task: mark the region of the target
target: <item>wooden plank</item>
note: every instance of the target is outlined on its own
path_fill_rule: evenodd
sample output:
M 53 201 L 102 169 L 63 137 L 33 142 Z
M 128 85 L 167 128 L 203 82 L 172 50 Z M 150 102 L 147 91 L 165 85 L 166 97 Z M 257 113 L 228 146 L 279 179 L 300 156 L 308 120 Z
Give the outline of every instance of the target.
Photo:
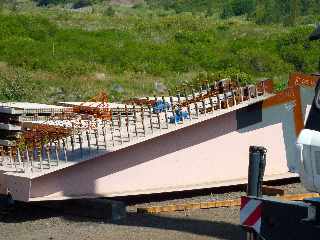
M 233 207 L 240 206 L 241 202 L 240 198 L 236 199 L 226 200 L 217 201 L 213 201 L 196 203 L 190 203 L 170 205 L 145 207 L 137 208 L 137 212 L 140 213 L 156 214 L 161 213 L 181 211 L 201 209 L 206 209 L 226 207 Z M 306 198 L 320 197 L 320 194 L 316 193 L 306 193 L 302 194 L 293 194 L 285 195 L 278 197 L 274 199 L 279 199 L 287 201 L 301 201 Z M 270 188 L 270 190 L 274 190 L 274 188 Z
M 209 202 L 191 203 L 173 205 L 159 206 L 155 206 L 139 208 L 137 210 L 138 213 L 162 213 L 166 212 L 183 211 L 187 210 L 206 209 L 214 208 L 227 207 L 240 206 L 240 199 L 234 199 L 232 200 L 213 201 Z
M 282 200 L 293 201 L 301 201 L 306 198 L 307 198 L 319 197 L 320 195 L 320 194 L 316 193 L 306 193 L 302 194 L 295 194 L 285 195 L 279 198 Z

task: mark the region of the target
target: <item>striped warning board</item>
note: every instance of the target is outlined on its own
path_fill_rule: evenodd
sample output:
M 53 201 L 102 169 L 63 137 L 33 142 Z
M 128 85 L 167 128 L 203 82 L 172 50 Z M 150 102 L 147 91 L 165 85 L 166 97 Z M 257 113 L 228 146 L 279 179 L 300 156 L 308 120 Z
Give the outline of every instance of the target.
M 254 199 L 251 199 L 247 197 L 242 197 L 241 200 L 240 220 L 240 224 L 243 226 L 254 229 L 257 233 L 260 233 L 261 225 L 262 204 L 262 201 Z

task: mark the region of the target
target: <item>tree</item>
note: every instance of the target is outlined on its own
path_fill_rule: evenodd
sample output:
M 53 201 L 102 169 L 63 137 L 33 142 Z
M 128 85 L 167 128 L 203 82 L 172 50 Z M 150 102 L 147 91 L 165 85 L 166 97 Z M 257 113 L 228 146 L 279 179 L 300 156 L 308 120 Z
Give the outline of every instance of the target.
M 207 16 L 212 16 L 214 14 L 213 7 L 213 1 L 212 0 L 208 0 L 207 3 L 206 17 Z
M 47 6 L 52 4 L 53 5 L 61 4 L 70 3 L 74 1 L 72 0 L 34 0 L 36 1 L 38 6 Z
M 233 7 L 232 9 L 231 1 L 225 1 L 223 7 L 222 11 L 221 16 L 222 19 L 226 19 L 232 16 L 234 16 Z
M 109 16 L 114 16 L 116 12 L 115 11 L 112 7 L 113 6 L 109 6 L 104 12 L 104 15 Z
M 238 16 L 246 14 L 252 14 L 250 13 L 254 12 L 256 6 L 255 5 L 255 1 L 253 0 L 234 0 L 232 1 L 232 5 L 233 13 L 237 16 Z
M 12 12 L 16 12 L 18 9 L 18 4 L 17 0 L 14 0 L 10 1 L 10 9 Z
M 320 1 L 318 0 L 301 0 L 300 7 L 301 11 L 301 15 L 305 16 L 306 15 L 317 14 L 319 13 Z
M 299 5 L 300 1 L 298 0 L 291 0 L 290 7 L 290 15 L 288 19 L 288 22 L 286 22 L 290 25 L 295 25 L 297 19 L 299 15 L 299 8 L 300 10 Z
M 233 16 L 238 16 L 247 14 L 250 15 L 254 12 L 256 8 L 256 4 L 255 0 L 229 0 L 224 3 L 221 16 L 223 18 L 227 18 Z
M 85 7 L 93 5 L 91 4 L 93 3 L 89 0 L 79 0 L 73 4 L 73 8 L 76 9 Z
M 4 8 L 4 1 L 2 1 L 0 0 L 0 14 Z

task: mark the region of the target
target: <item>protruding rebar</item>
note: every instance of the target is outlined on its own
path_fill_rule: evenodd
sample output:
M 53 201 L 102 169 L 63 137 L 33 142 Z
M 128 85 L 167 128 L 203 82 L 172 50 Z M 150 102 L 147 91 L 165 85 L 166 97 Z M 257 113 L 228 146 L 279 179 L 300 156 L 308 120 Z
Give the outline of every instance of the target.
M 40 145 L 37 149 L 38 157 L 39 159 L 40 169 L 43 170 L 43 161 L 42 152 L 43 146 L 41 143 Z
M 191 108 L 189 102 L 187 102 L 187 109 L 189 117 L 190 122 L 192 119 L 191 112 Z
M 169 125 L 169 124 L 168 120 L 169 122 L 167 110 L 165 107 L 164 112 L 165 119 L 166 125 L 166 129 L 168 129 Z
M 143 132 L 144 136 L 146 136 L 146 129 L 144 121 L 145 120 L 144 117 L 145 119 L 144 108 L 145 107 L 141 106 L 141 117 Z
M 60 159 L 59 154 L 60 150 L 60 146 L 57 141 L 56 143 L 55 141 L 55 151 L 57 162 L 57 166 L 59 166 Z
M 99 135 L 98 128 L 97 128 L 94 133 L 96 144 L 96 148 L 98 152 L 99 149 Z
M 174 104 L 173 97 L 171 96 L 169 97 L 171 106 L 172 114 L 174 114 Z
M 227 94 L 228 93 L 224 93 L 224 97 L 226 102 L 226 108 L 228 109 L 230 107 L 229 104 L 229 98 Z
M 160 114 L 161 113 L 157 112 L 157 118 L 159 130 L 161 130 L 161 123 Z
M 172 111 L 172 115 L 175 126 L 177 125 L 177 123 L 176 118 L 177 120 L 176 115 L 175 108 L 177 107 L 173 106 Z
M 119 136 L 121 144 L 123 144 L 122 131 L 122 121 L 121 116 L 120 109 L 118 106 L 117 108 L 118 114 L 117 112 L 118 120 Z
M 152 117 L 153 119 L 152 113 L 152 109 L 150 105 L 148 105 L 149 115 L 150 128 L 152 135 L 153 133 L 153 120 Z
M 49 170 L 51 167 L 51 159 L 50 152 L 51 154 L 50 150 L 49 145 L 46 145 L 45 147 L 46 155 L 47 155 Z
M 21 157 L 20 150 L 18 147 L 16 151 L 17 151 L 17 158 L 19 165 L 20 168 L 22 164 L 22 163 L 21 159 L 22 161 Z
M 32 147 L 30 151 L 32 153 L 30 154 L 29 154 L 30 162 L 30 166 L 31 164 L 30 170 L 33 171 L 35 157 L 34 159 L 34 150 Z M 27 147 L 28 154 L 29 152 L 29 150 Z
M 70 140 L 72 151 L 76 150 L 75 149 L 74 144 L 74 135 L 72 135 L 71 137 L 70 135 Z
M 198 116 L 199 118 L 199 110 L 195 94 L 195 90 L 193 88 L 192 90 L 192 99 L 195 109 L 197 118 Z
M 210 95 L 209 100 L 212 114 L 213 112 L 214 114 L 214 106 L 212 97 Z
M 9 157 L 9 161 L 12 168 L 14 164 L 13 162 L 13 158 L 12 149 L 11 147 L 8 147 Z
M 64 156 L 65 162 L 66 164 L 68 162 L 67 153 L 66 143 L 65 139 L 62 139 L 63 147 Z
M 78 137 L 79 143 L 79 147 L 81 152 L 81 156 L 83 153 L 83 141 L 82 134 L 83 133 L 79 132 Z
M 25 151 L 25 156 L 27 165 L 26 163 L 26 169 L 30 169 L 33 167 L 31 166 L 30 165 L 30 160 L 28 146 L 26 146 Z
M 86 135 L 88 146 L 89 152 L 91 149 L 91 140 L 90 142 L 91 138 L 90 140 L 90 135 L 88 131 L 86 131 Z
M 244 91 L 243 87 L 240 87 L 239 90 L 240 98 L 240 102 L 243 102 L 244 101 L 244 97 L 243 94 L 244 96 Z
M 177 98 L 179 106 L 181 105 L 181 98 L 180 91 L 177 91 Z
M 232 90 L 233 106 L 236 106 L 237 104 L 236 95 L 236 91 L 234 90 Z
M 105 149 L 107 149 L 107 127 L 105 122 L 104 121 L 103 132 L 103 136 Z
M 126 126 L 128 139 L 130 142 L 130 136 L 131 138 L 130 133 L 130 127 L 129 123 L 130 125 L 129 116 L 128 109 L 127 105 L 125 105 L 125 109 L 126 121 Z
M 205 101 L 206 100 L 202 99 L 202 106 L 204 115 L 206 115 L 206 106 Z
M 217 94 L 217 95 L 218 109 L 222 109 L 222 103 L 220 98 L 220 94 Z
M 111 121 L 110 123 L 111 127 L 110 125 L 111 133 L 113 148 L 115 145 L 115 141 L 114 132 L 115 126 L 113 114 L 112 109 L 111 112 Z
M 133 105 L 133 117 L 134 125 L 135 135 L 138 136 L 137 123 L 137 116 L 136 107 L 137 106 Z

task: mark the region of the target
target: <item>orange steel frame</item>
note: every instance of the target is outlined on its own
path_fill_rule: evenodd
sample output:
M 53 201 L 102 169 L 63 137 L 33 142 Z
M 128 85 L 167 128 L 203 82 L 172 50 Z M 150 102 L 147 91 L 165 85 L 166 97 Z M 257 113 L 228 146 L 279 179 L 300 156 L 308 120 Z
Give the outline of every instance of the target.
M 295 129 L 297 137 L 305 125 L 304 124 L 301 103 L 300 88 L 301 86 L 310 87 L 314 87 L 320 78 L 320 77 L 316 76 L 299 73 L 295 73 L 290 75 L 288 84 L 288 88 L 280 92 L 275 96 L 264 101 L 263 108 L 267 108 L 271 106 L 277 105 L 293 101 L 295 102 L 294 109 Z

